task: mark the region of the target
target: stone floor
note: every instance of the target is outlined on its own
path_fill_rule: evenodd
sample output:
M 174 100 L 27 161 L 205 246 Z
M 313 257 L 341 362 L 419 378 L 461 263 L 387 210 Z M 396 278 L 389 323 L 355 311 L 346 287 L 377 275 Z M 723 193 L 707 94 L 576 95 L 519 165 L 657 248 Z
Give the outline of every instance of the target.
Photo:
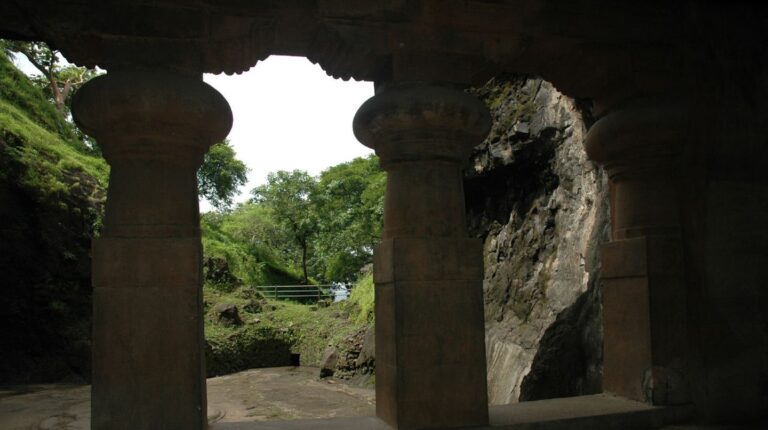
M 257 369 L 208 380 L 209 418 L 212 424 L 210 430 L 391 430 L 387 425 L 375 418 L 374 390 L 351 387 L 337 381 L 317 380 L 317 368 L 285 368 Z M 601 429 L 642 430 L 662 428 L 666 430 L 724 430 L 724 427 L 674 426 L 688 421 L 692 412 L 691 407 L 659 408 L 607 395 L 594 395 L 496 406 L 490 406 L 491 425 L 478 430 L 596 430 Z M 21 387 L 0 387 L 0 430 L 88 430 L 90 418 L 90 394 L 88 386 L 34 385 Z
M 661 429 L 665 424 L 685 422 L 692 411 L 689 407 L 661 408 L 608 395 L 595 395 L 492 406 L 489 409 L 490 425 L 472 430 L 640 430 Z M 210 430 L 301 430 L 305 429 L 320 430 L 392 430 L 388 426 L 374 417 L 366 416 L 285 421 L 217 423 Z M 695 428 L 680 428 L 679 430 L 700 430 Z
M 318 369 L 285 367 L 283 368 L 257 369 L 208 380 L 209 420 L 220 425 L 231 423 L 247 424 L 260 421 L 343 417 L 356 416 L 371 416 L 375 414 L 373 389 L 355 388 L 336 381 L 317 380 Z M 33 385 L 20 387 L 0 387 L 0 430 L 88 430 L 90 419 L 90 392 L 88 386 L 54 385 Z

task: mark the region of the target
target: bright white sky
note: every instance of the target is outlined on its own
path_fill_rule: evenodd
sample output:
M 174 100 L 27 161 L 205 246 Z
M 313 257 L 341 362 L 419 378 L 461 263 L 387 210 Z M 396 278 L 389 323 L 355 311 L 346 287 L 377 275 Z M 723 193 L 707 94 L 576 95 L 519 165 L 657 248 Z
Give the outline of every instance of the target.
M 222 93 L 229 102 L 234 116 L 234 123 L 229 138 L 238 156 L 250 168 L 248 184 L 241 189 L 240 201 L 248 200 L 250 189 L 265 182 L 267 174 L 272 171 L 302 169 L 314 176 L 330 166 L 372 153 L 372 151 L 358 142 L 352 132 L 352 120 L 356 111 L 374 92 L 372 82 L 344 81 L 327 76 L 321 68 L 302 57 L 272 56 L 241 75 L 205 75 L 204 80 Z M 205 202 L 201 202 L 201 211 L 208 211 L 211 207 Z
M 233 110 L 234 124 L 228 137 L 236 152 L 238 158 L 246 163 L 250 170 L 247 184 L 241 188 L 237 202 L 248 200 L 251 189 L 265 182 L 267 174 L 272 171 L 301 169 L 315 175 L 330 166 L 373 153 L 356 140 L 352 132 L 352 120 L 356 111 L 364 101 L 374 95 L 372 82 L 345 81 L 331 78 L 318 66 L 301 57 L 272 56 L 241 75 L 205 75 L 204 80 L 224 95 Z M 19 55 L 15 62 L 26 74 L 37 74 L 36 69 Z M 212 206 L 201 200 L 201 212 L 210 211 Z

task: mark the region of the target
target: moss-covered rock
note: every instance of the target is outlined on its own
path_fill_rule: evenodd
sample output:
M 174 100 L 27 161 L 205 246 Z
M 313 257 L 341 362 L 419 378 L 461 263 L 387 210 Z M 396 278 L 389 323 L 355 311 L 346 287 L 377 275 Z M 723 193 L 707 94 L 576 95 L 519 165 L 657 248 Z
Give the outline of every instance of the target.
M 206 372 L 208 377 L 218 376 L 252 368 L 286 366 L 291 364 L 291 347 L 293 340 L 293 333 L 289 330 L 263 325 L 249 324 L 243 327 L 223 336 L 209 336 L 206 340 Z

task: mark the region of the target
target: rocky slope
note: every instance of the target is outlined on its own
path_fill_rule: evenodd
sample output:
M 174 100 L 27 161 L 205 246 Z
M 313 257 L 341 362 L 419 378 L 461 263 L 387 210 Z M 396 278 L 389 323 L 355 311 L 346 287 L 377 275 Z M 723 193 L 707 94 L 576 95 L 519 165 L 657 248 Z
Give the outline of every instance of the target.
M 583 145 L 590 113 L 541 79 L 517 78 L 494 79 L 476 92 L 491 108 L 495 123 L 486 141 L 476 149 L 466 174 L 465 186 L 470 234 L 484 240 L 485 272 L 484 285 L 488 363 L 489 397 L 492 404 L 583 394 L 599 391 L 602 340 L 599 292 L 596 287 L 599 270 L 598 244 L 607 239 L 608 229 L 607 183 L 604 173 L 587 159 Z

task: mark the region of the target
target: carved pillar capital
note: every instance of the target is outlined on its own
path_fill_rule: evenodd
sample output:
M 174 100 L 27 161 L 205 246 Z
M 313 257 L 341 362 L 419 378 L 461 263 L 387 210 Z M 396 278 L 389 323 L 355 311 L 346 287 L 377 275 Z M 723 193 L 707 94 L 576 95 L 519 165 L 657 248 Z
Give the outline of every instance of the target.
M 490 130 L 491 120 L 487 107 L 475 97 L 453 87 L 419 83 L 399 83 L 380 85 L 376 95 L 364 103 L 358 111 L 353 122 L 353 129 L 356 136 L 363 144 L 376 150 L 383 163 L 418 160 L 446 160 L 462 162 L 468 157 L 473 147 L 480 143 Z
M 454 87 L 415 83 L 380 85 L 376 95 L 364 103 L 355 116 L 353 128 L 358 140 L 375 150 L 381 161 L 382 167 L 389 172 L 385 207 L 384 238 L 400 236 L 466 237 L 463 188 L 461 168 L 474 146 L 480 143 L 490 129 L 491 122 L 487 107 L 474 97 Z
M 225 138 L 232 126 L 232 114 L 228 104 L 221 94 L 200 79 L 165 71 L 124 69 L 100 76 L 90 81 L 77 92 L 73 104 L 73 115 L 76 122 L 83 131 L 97 140 L 102 148 L 105 157 L 111 164 L 125 160 L 161 160 L 177 163 L 201 164 L 203 155 L 211 144 Z
M 678 183 L 680 156 L 689 133 L 689 110 L 677 100 L 644 99 L 628 102 L 607 113 L 591 127 L 586 138 L 585 146 L 588 156 L 605 168 L 611 181 L 612 192 L 613 236 L 615 240 L 653 234 L 677 235 L 680 221 L 678 210 Z
M 673 168 L 687 135 L 689 111 L 685 106 L 674 100 L 645 99 L 633 101 L 607 113 L 590 128 L 585 145 L 587 153 L 591 159 L 604 166 L 613 180 L 621 180 L 644 175 L 667 174 L 669 169 Z
M 77 92 L 73 104 L 73 117 L 82 130 L 96 139 L 111 167 L 110 184 L 104 227 L 104 235 L 143 237 L 193 237 L 199 233 L 196 179 L 195 175 L 206 151 L 214 143 L 225 138 L 232 124 L 232 114 L 228 104 L 221 94 L 198 78 L 160 70 L 124 69 L 93 79 Z

